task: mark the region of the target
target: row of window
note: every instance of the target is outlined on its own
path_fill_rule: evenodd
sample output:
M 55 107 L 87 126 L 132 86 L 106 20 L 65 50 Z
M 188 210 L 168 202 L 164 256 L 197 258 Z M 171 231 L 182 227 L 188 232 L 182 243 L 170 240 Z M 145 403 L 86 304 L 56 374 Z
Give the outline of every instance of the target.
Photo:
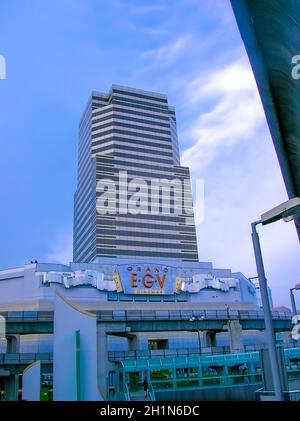
M 78 164 L 78 178 L 79 180 L 83 178 L 83 174 L 84 176 L 84 178 L 91 176 L 92 176 L 93 170 L 93 163 L 91 162 L 90 155 L 90 147 L 89 150 L 84 157 L 79 157 Z
M 163 115 L 146 113 L 139 111 L 128 109 L 114 105 L 111 108 L 112 110 L 117 112 L 121 112 L 125 114 L 135 115 L 143 117 L 149 117 L 154 118 L 158 120 L 165 121 L 171 121 L 168 119 L 170 118 Z M 96 117 L 100 115 L 106 114 L 109 110 L 106 108 L 92 113 L 93 117 Z
M 175 223 L 173 222 L 180 223 L 184 223 L 186 218 L 177 216 L 159 215 L 154 215 L 148 214 L 150 215 L 146 215 L 140 214 L 142 215 L 138 215 L 138 218 L 150 221 L 155 221 L 160 222 L 163 224 L 167 223 L 165 222 L 170 222 Z M 137 219 L 137 215 L 127 214 L 123 215 L 120 215 L 120 217 L 125 217 L 126 219 L 127 220 L 132 219 L 133 221 Z M 97 216 L 97 220 L 100 219 L 100 220 L 105 219 L 105 218 L 106 217 L 102 218 L 99 216 Z M 116 221 L 118 222 L 122 223 L 122 221 Z
M 80 262 L 89 263 L 93 262 L 96 257 L 97 257 L 96 249 L 95 246 L 92 250 L 88 250 L 90 251 L 84 253 L 80 256 L 78 255 L 75 259 L 75 254 L 74 257 L 74 262 Z
M 94 174 L 88 182 L 84 182 L 84 178 L 80 178 L 76 192 L 76 202 L 78 205 L 84 200 L 85 202 L 91 198 L 91 196 L 95 196 L 95 192 L 96 178 Z
M 122 256 L 134 257 L 139 256 L 152 257 L 163 258 L 186 259 L 190 259 L 190 261 L 198 261 L 198 253 L 189 253 L 191 254 L 183 253 L 179 253 L 174 250 L 174 253 L 166 252 L 157 252 L 137 250 L 133 251 L 127 250 L 119 250 L 113 249 L 115 250 L 97 248 L 96 256 L 107 255 L 111 255 L 117 258 L 117 255 Z
M 159 171 L 166 172 L 170 174 L 173 170 L 172 166 L 173 162 L 169 160 L 163 160 L 167 162 L 162 162 L 170 165 L 168 167 L 164 167 L 155 165 L 156 161 L 156 158 L 152 158 L 140 156 L 135 158 L 139 159 L 140 159 L 140 162 L 131 162 L 124 160 L 124 162 L 122 161 L 115 160 L 110 163 L 115 163 L 115 166 L 122 165 L 127 167 L 140 168 L 138 167 L 144 168 L 155 171 Z M 118 157 L 121 158 L 134 158 L 136 157 L 134 155 L 121 152 L 117 152 L 113 155 Z M 154 163 L 154 165 L 143 163 L 145 157 L 145 161 L 149 161 Z M 97 171 L 101 170 L 101 166 L 97 165 Z M 116 167 L 115 170 L 116 172 Z
M 124 116 L 125 115 L 116 114 L 113 109 L 111 112 L 110 110 L 110 115 L 101 118 L 93 119 L 93 125 L 94 125 L 103 121 L 105 121 L 109 120 L 113 118 L 115 121 L 115 119 L 134 122 L 141 124 L 150 124 L 159 127 L 164 127 L 170 129 L 170 124 L 168 123 L 164 123 L 154 120 L 147 120 L 139 118 Z M 117 121 L 116 124 L 120 124 Z
M 135 237 L 156 238 L 176 240 L 185 241 L 196 241 L 196 237 L 195 234 L 187 235 L 182 235 L 178 233 L 174 234 L 158 233 L 146 231 L 138 231 L 140 232 L 133 231 L 126 231 L 116 230 L 115 228 L 110 230 L 108 229 L 99 228 L 95 231 L 97 235 L 111 235 Z
M 174 168 L 175 166 L 175 170 L 182 171 L 190 172 L 189 171 L 189 167 L 180 165 L 175 165 Z
M 94 261 L 97 256 L 96 252 L 96 248 L 95 248 L 87 254 L 85 254 L 83 258 L 80 259 L 80 262 L 91 263 Z M 113 258 L 113 256 L 102 256 L 105 257 Z M 184 262 L 184 259 L 183 260 Z
M 99 213 L 105 211 L 105 215 L 106 214 L 113 216 L 119 215 L 118 214 L 120 209 L 123 209 L 122 205 L 121 205 L 117 203 L 115 205 L 115 209 L 109 208 L 109 207 L 105 205 L 105 206 L 98 205 L 97 210 Z M 162 206 L 159 206 L 159 210 L 156 210 L 156 208 L 154 208 L 153 212 L 155 211 L 158 216 L 167 214 L 170 215 L 178 216 L 179 212 L 179 211 L 174 210 L 174 207 L 172 203 L 166 208 L 162 209 Z M 139 206 L 133 209 L 140 212 L 132 215 L 137 219 L 141 216 L 147 216 L 152 213 L 151 212 L 152 210 L 150 205 L 147 206 L 149 207 L 144 207 L 140 209 L 139 210 Z M 194 216 L 191 214 L 186 214 L 187 218 L 188 217 Z M 129 213 L 125 215 L 127 216 L 131 213 Z
M 80 242 L 76 243 L 76 246 L 74 243 L 74 249 L 76 249 L 76 252 L 78 256 L 88 245 L 89 244 L 95 245 L 97 241 L 95 234 L 93 231 L 88 231 L 82 238 Z
M 88 123 L 79 130 L 79 137 L 78 150 L 81 151 L 83 150 L 87 143 L 89 143 L 90 136 L 91 130 L 91 122 L 89 121 Z
M 170 174 L 170 169 L 164 169 L 157 167 L 150 166 L 151 168 L 146 171 L 138 170 L 133 170 L 128 167 L 135 167 L 139 166 L 134 163 L 125 162 L 127 163 L 122 165 L 127 167 L 125 168 L 121 168 L 122 162 L 119 162 L 119 167 L 115 168 L 115 175 L 108 177 L 116 182 L 117 182 L 119 178 L 118 171 L 126 171 L 128 178 L 135 178 L 131 176 L 140 176 L 146 179 L 160 179 L 160 178 L 168 180 L 174 180 L 175 176 L 176 175 Z M 185 180 L 189 180 L 189 178 L 175 177 L 182 182 Z M 97 181 L 103 178 L 100 174 L 96 176 Z M 101 173 L 101 168 L 96 171 Z M 146 167 L 146 163 L 145 165 L 141 165 L 142 167 Z M 161 174 L 158 173 L 159 170 Z
M 99 246 L 103 245 L 120 246 L 145 247 L 150 248 L 163 248 L 170 249 L 187 250 L 193 252 L 197 250 L 197 246 L 193 244 L 183 244 L 165 243 L 161 243 L 147 242 L 146 240 L 142 241 L 134 240 L 128 240 L 108 238 L 97 238 L 97 245 Z
M 74 242 L 77 242 L 77 239 L 81 237 L 81 235 L 87 231 L 88 227 L 95 227 L 96 225 L 96 212 L 90 212 L 90 209 L 87 214 L 83 218 L 77 219 L 79 218 L 75 218 L 75 221 L 73 230 L 74 238 Z
M 83 194 L 81 193 L 86 193 L 88 189 L 91 189 L 91 186 L 95 184 L 95 178 L 96 180 L 94 168 L 87 168 L 85 169 L 81 169 L 83 170 L 80 174 L 78 178 L 77 189 L 78 194 L 78 198 Z
M 140 228 L 153 229 L 157 229 L 161 230 L 162 229 L 170 231 L 177 231 L 188 233 L 195 233 L 195 227 L 193 226 L 179 226 L 181 227 L 174 225 L 165 225 L 164 226 L 163 221 L 159 224 L 151 223 L 151 221 L 148 223 L 128 221 L 121 221 L 104 219 L 104 218 L 101 220 L 97 219 L 97 227 L 104 226 L 116 226 L 117 228 L 122 227 Z M 145 215 L 139 215 L 139 217 L 143 216 L 147 216 Z M 135 216 L 136 218 L 136 215 L 132 215 Z
M 88 191 L 85 197 L 84 195 L 79 201 L 76 197 L 75 206 L 75 216 L 76 222 L 80 222 L 83 218 L 86 219 L 86 214 L 92 212 L 96 213 L 95 212 L 96 202 L 96 196 L 97 195 L 93 194 L 92 198 L 91 195 L 88 195 Z M 74 226 L 77 227 L 77 225 Z
M 134 144 L 147 146 L 154 147 L 167 150 L 172 150 L 172 145 L 170 141 L 169 140 L 166 144 L 165 141 L 163 144 L 150 142 L 136 139 L 127 138 L 116 136 L 111 136 L 108 138 L 92 142 L 92 146 L 102 145 L 104 142 L 113 141 L 118 141 L 126 143 L 132 143 Z
M 91 254 L 93 254 L 93 256 L 96 256 L 97 251 L 96 247 L 96 243 L 94 240 L 89 247 L 82 253 L 81 251 L 79 252 L 77 248 L 74 247 L 74 260 L 75 262 L 80 261 L 91 261 L 90 258 Z
M 131 104 L 135 104 L 148 106 L 152 107 L 156 110 L 162 111 L 160 110 L 165 110 L 169 111 L 169 109 L 168 105 L 157 104 L 144 101 L 130 98 L 127 98 L 123 96 L 113 95 L 112 100 L 113 101 L 115 100 L 125 102 Z
M 118 134 L 131 136 L 136 137 L 158 140 L 163 142 L 170 143 L 171 139 L 166 137 L 159 136 L 147 134 L 142 133 L 144 134 L 114 128 L 98 134 L 92 134 L 92 139 L 100 139 L 107 135 L 112 134 Z M 98 144 L 95 141 L 94 145 Z M 101 141 L 103 142 L 103 138 Z
M 80 243 L 89 235 L 93 232 L 95 236 L 96 234 L 96 221 L 94 216 L 94 218 L 88 217 L 89 218 L 83 220 L 84 224 L 84 226 L 79 230 L 74 229 L 73 234 L 74 232 L 74 239 L 73 241 L 76 246 Z
M 119 149 L 120 150 L 126 150 L 135 152 L 146 153 L 155 155 L 156 154 L 162 156 L 166 156 L 172 158 L 172 161 L 169 160 L 170 165 L 173 165 L 173 154 L 170 152 L 168 152 L 146 148 L 145 149 L 136 147 L 134 146 L 130 146 L 122 144 L 117 144 L 110 140 L 109 139 L 110 144 L 97 148 L 98 149 L 93 149 L 92 153 L 98 153 L 112 148 L 115 150 Z M 129 156 L 132 158 L 136 155 L 132 154 Z M 141 142 L 139 142 L 143 144 L 145 143 Z M 115 156 L 115 151 L 114 154 Z
M 78 152 L 78 165 L 79 169 L 81 167 L 89 161 L 90 157 L 91 136 L 91 133 L 89 133 L 87 142 L 85 144 L 79 145 Z
M 156 205 L 164 203 L 165 204 L 175 206 L 175 199 L 177 205 L 183 206 L 185 203 L 187 207 L 187 202 L 192 200 L 192 196 L 186 197 L 188 196 L 183 197 L 182 193 L 178 192 L 176 198 L 173 190 L 170 191 L 170 195 L 164 195 L 162 189 L 159 190 L 155 188 L 151 189 L 149 184 L 146 191 L 139 192 L 140 197 L 145 203 L 153 205 L 153 212 L 154 212 Z M 130 200 L 134 192 L 128 190 L 125 197 L 125 189 L 123 192 L 117 184 L 115 194 L 111 193 L 110 198 L 111 200 L 115 200 L 115 204 L 118 205 L 120 204 L 120 199 L 124 201 L 124 199 Z M 103 191 L 98 191 L 97 189 L 96 196 L 97 198 L 103 196 Z M 106 196 L 104 198 L 106 202 L 105 207 L 109 206 Z M 106 190 L 106 186 L 104 185 L 105 192 Z M 104 171 L 102 175 L 105 175 Z
M 182 212 L 184 204 L 183 200 L 179 199 L 180 203 L 175 203 L 175 199 L 171 197 L 170 199 L 164 200 L 160 197 L 158 197 L 149 201 L 147 197 L 143 197 L 143 202 L 136 203 L 134 200 L 135 208 L 141 208 L 140 210 L 145 214 L 146 211 L 154 215 L 156 214 L 161 215 L 169 214 L 166 212 L 175 213 L 179 216 Z M 125 204 L 127 207 L 126 199 L 130 201 L 131 198 L 129 193 L 126 198 L 121 195 L 121 196 L 111 198 L 111 203 L 108 202 L 105 196 L 103 202 L 99 201 L 97 209 L 103 208 L 107 210 L 111 208 L 111 205 L 116 207 L 117 212 L 118 208 L 123 209 Z M 102 192 L 97 192 L 98 197 L 102 196 Z M 184 212 L 183 215 L 187 216 L 187 212 Z M 191 208 L 185 209 L 189 211 Z
M 127 123 L 124 123 L 112 121 L 113 122 L 103 124 L 96 127 L 93 124 L 92 133 L 93 133 L 97 131 L 111 126 L 118 127 L 130 128 L 135 130 L 146 131 L 163 134 L 170 136 L 171 136 L 170 130 L 166 130 L 158 129 L 152 127 L 148 127 L 140 125 L 136 125 Z M 149 125 L 152 122 L 148 122 Z
M 78 206 L 75 200 L 75 215 L 74 232 L 79 233 L 84 230 L 90 221 L 92 219 L 96 217 L 96 211 L 95 206 L 96 202 L 94 197 L 88 204 L 87 206 L 83 206 L 80 210 L 76 207 Z M 94 200 L 94 205 L 92 206 Z
M 90 137 L 88 142 L 82 150 L 78 150 L 78 170 L 83 170 L 81 169 L 87 167 L 90 162 L 90 157 L 91 151 L 90 153 L 91 144 Z
M 166 214 L 166 215 L 162 214 L 156 215 L 158 214 L 144 214 L 136 215 L 129 213 L 125 214 L 119 214 L 118 213 L 117 218 L 125 218 L 125 222 L 132 220 L 132 222 L 134 222 L 138 219 L 149 221 L 160 222 L 163 224 L 167 224 L 169 221 L 172 225 L 176 222 L 178 225 L 180 230 L 182 229 L 181 225 L 185 226 L 186 216 L 187 215 L 170 215 Z M 106 219 L 107 219 L 106 216 L 103 217 L 97 214 L 97 218 L 101 220 Z M 118 223 L 122 224 L 122 219 L 115 219 Z M 117 217 L 112 215 L 113 216 L 109 216 L 109 218 L 114 217 L 112 218 L 116 218 Z
M 146 110 L 154 112 L 168 114 L 170 115 L 171 113 L 176 114 L 168 110 L 160 109 L 153 107 L 148 106 L 144 106 L 136 104 L 129 103 L 122 100 L 119 100 L 115 98 L 112 99 L 112 104 L 122 105 L 120 106 L 125 107 L 140 109 Z
M 89 186 L 85 189 L 82 188 L 76 192 L 75 208 L 76 216 L 80 219 L 82 215 L 86 212 L 87 209 L 95 206 L 96 196 L 95 186 L 95 182 L 90 186 Z
M 188 295 L 184 293 L 171 295 L 162 296 L 160 295 L 140 295 L 136 294 L 132 295 L 127 295 L 123 293 L 119 293 L 110 291 L 108 292 L 107 293 L 107 300 L 110 301 L 124 301 L 131 302 L 129 301 L 140 302 L 187 302 L 188 300 Z
M 191 181 L 190 177 L 190 173 L 188 168 L 187 171 L 184 171 L 180 172 L 175 169 L 174 176 L 177 178 L 183 178 L 184 176 L 184 180 L 188 180 Z
M 136 167 L 140 166 L 143 168 L 147 168 L 156 170 L 156 169 L 170 172 L 170 167 L 174 166 L 173 165 L 173 160 L 160 158 L 151 156 L 140 156 L 129 153 L 118 151 L 116 150 L 114 153 L 114 157 L 118 157 L 132 159 L 136 159 L 140 160 L 142 162 L 131 162 L 124 160 L 125 165 L 128 166 Z M 157 167 L 153 165 L 148 164 L 144 164 L 142 161 L 147 161 L 152 162 L 155 164 L 156 162 L 161 163 L 168 165 L 167 170 L 166 167 L 161 166 Z M 115 160 L 115 164 L 117 165 L 121 163 L 119 160 Z M 155 151 L 157 156 L 161 153 L 159 151 Z M 122 163 L 124 166 L 123 162 Z
M 108 95 L 105 94 L 105 96 L 100 96 L 96 94 L 92 95 L 92 101 L 94 104 L 94 101 L 107 102 L 108 100 Z
M 117 93 L 125 95 L 134 97 L 139 98 L 147 99 L 168 104 L 167 99 L 162 98 L 154 96 L 144 94 L 136 93 L 130 91 L 126 91 L 115 89 L 113 89 L 113 94 Z

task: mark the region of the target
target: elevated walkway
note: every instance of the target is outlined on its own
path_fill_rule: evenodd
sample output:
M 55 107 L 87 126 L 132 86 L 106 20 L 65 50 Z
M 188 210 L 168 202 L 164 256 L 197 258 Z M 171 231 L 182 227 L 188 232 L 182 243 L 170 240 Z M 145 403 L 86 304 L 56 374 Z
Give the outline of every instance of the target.
M 259 310 L 157 310 L 104 310 L 94 312 L 97 317 L 97 323 L 106 324 L 106 332 L 118 334 L 118 328 L 113 326 L 122 323 L 132 331 L 138 332 L 149 331 L 179 331 L 210 330 L 221 331 L 225 329 L 225 325 L 230 321 L 238 320 L 243 330 L 265 330 L 263 312 Z M 6 319 L 6 330 L 7 334 L 53 333 L 53 312 L 49 311 L 11 311 L 0 313 Z M 291 319 L 293 315 L 289 312 L 276 312 L 272 312 L 273 322 L 273 327 L 275 331 L 291 331 L 292 327 Z
M 151 379 L 151 384 L 155 392 L 159 392 L 185 390 L 198 390 L 210 388 L 219 388 L 257 386 L 262 385 L 262 371 L 260 357 L 259 351 L 257 351 L 247 353 L 216 355 L 196 355 L 143 358 L 133 360 L 127 359 L 118 363 L 124 379 L 129 378 L 134 373 L 141 373 L 148 372 Z M 290 349 L 284 349 L 284 356 L 287 375 L 289 381 L 292 385 L 296 380 L 300 379 L 300 348 L 292 348 Z M 242 366 L 246 369 L 241 370 Z

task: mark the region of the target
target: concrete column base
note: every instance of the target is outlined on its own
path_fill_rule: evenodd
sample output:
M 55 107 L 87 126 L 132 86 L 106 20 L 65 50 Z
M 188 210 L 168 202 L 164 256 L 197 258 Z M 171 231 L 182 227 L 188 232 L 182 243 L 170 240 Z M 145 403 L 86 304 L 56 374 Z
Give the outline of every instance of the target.
M 242 328 L 238 320 L 229 320 L 227 325 L 228 327 L 230 350 L 231 353 L 237 353 L 244 352 L 244 347 L 242 339 Z
M 19 380 L 19 376 L 17 375 L 11 375 L 5 378 L 5 401 L 17 401 L 18 399 L 18 392 Z

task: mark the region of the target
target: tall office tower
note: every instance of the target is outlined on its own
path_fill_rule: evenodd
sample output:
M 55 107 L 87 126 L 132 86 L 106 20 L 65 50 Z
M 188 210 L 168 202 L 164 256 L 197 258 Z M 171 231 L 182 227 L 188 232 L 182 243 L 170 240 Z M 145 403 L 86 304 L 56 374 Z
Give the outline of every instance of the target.
M 108 94 L 93 92 L 81 120 L 79 130 L 78 167 L 77 190 L 75 194 L 74 219 L 74 262 L 99 262 L 103 258 L 119 258 L 162 261 L 170 260 L 185 261 L 198 261 L 198 255 L 192 201 L 189 169 L 180 165 L 175 112 L 173 107 L 169 106 L 166 95 L 114 85 Z

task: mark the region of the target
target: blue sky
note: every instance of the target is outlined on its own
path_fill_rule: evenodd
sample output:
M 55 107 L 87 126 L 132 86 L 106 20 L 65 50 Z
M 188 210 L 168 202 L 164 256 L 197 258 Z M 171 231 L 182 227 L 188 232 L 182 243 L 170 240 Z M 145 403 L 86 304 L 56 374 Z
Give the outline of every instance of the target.
M 66 0 L 2 0 L 0 22 L 0 54 L 6 58 L 7 78 L 0 81 L 0 186 L 1 196 L 0 219 L 0 268 L 6 268 L 24 264 L 32 259 L 43 261 L 70 261 L 72 257 L 72 232 L 73 196 L 76 186 L 77 132 L 79 120 L 91 90 L 108 91 L 112 83 L 157 91 L 168 95 L 169 103 L 176 107 L 182 163 L 191 167 L 193 179 L 202 178 L 205 184 L 205 218 L 197 227 L 200 261 L 212 261 L 217 267 L 229 267 L 248 276 L 256 274 L 250 234 L 250 222 L 257 219 L 263 212 L 287 199 L 279 168 L 247 57 L 234 19 L 229 0 L 144 1 Z M 260 230 L 267 275 L 276 305 L 289 305 L 288 289 L 300 280 L 299 245 L 293 224 L 279 222 Z

